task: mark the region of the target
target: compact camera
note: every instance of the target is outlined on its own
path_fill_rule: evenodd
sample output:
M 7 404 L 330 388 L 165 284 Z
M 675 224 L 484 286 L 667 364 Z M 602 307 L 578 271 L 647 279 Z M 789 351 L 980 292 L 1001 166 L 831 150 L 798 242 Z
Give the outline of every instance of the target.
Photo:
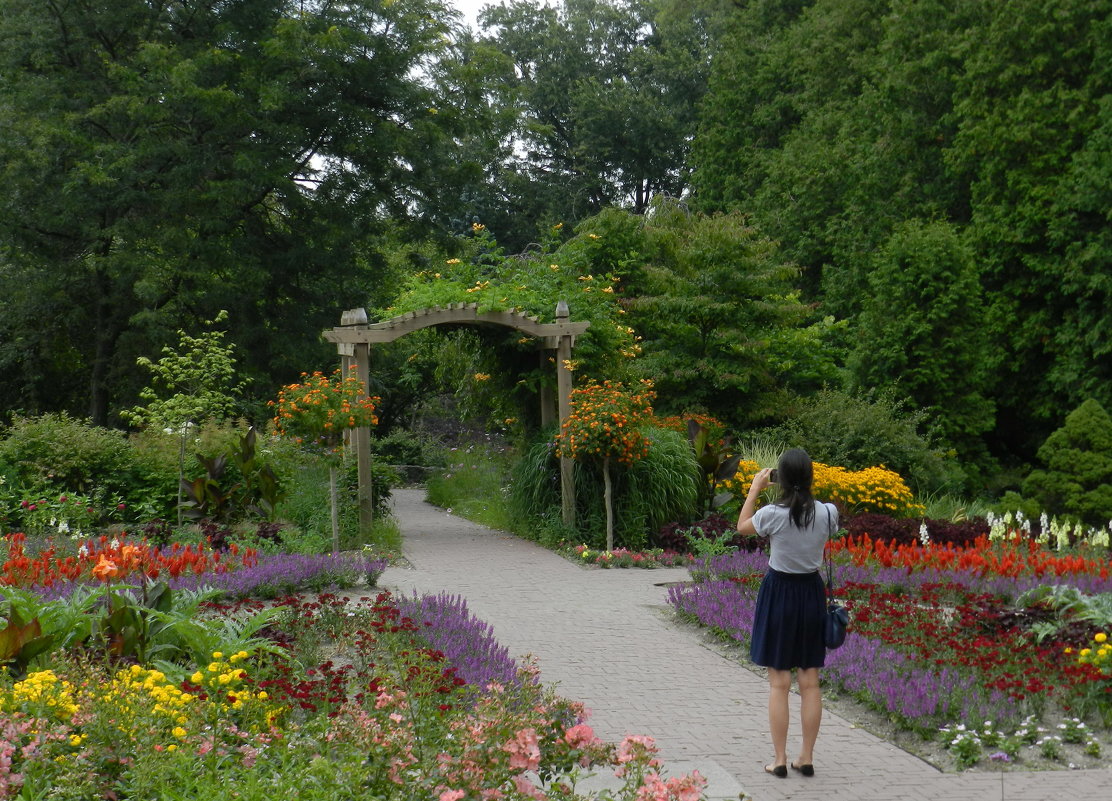
M 778 469 L 772 469 L 769 475 L 770 482 L 774 484 L 778 484 Z

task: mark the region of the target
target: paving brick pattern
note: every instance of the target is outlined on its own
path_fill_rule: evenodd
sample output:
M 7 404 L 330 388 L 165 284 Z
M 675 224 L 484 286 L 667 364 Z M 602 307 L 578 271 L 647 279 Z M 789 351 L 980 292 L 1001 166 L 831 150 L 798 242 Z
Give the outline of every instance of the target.
M 610 570 L 584 568 L 532 543 L 472 523 L 425 503 L 422 489 L 395 490 L 394 508 L 404 536 L 404 553 L 411 566 L 388 568 L 379 585 L 403 593 L 449 593 L 464 596 L 472 613 L 492 625 L 497 639 L 515 655 L 535 655 L 545 683 L 555 683 L 561 695 L 584 702 L 592 711 L 591 723 L 600 737 L 616 742 L 628 733 L 652 735 L 671 774 L 698 770 L 709 779 L 707 798 L 715 799 L 869 801 L 1049 801 L 1066 798 L 1104 798 L 1112 784 L 1112 770 L 947 774 L 826 711 L 815 756 L 816 777 L 778 779 L 762 772 L 772 753 L 767 734 L 767 683 L 692 627 L 675 624 L 667 615 L 666 584 L 689 578 L 686 568 Z M 798 745 L 798 699 L 793 696 L 789 756 Z

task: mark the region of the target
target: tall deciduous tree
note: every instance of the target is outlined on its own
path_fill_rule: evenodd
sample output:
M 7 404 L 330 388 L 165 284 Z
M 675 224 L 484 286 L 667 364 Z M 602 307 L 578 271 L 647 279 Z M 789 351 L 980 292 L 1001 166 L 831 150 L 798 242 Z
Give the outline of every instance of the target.
M 444 138 L 428 73 L 444 45 L 446 10 L 440 0 L 367 0 L 338 4 L 274 0 L 142 2 L 0 0 L 0 174 L 6 190 L 0 198 L 0 242 L 4 247 L 0 281 L 0 402 L 32 408 L 76 407 L 83 394 L 91 417 L 102 423 L 127 395 L 136 357 L 178 327 L 228 308 L 242 336 L 232 333 L 255 371 L 290 372 L 295 353 L 336 317 L 336 307 L 364 300 L 372 285 L 374 268 L 358 256 L 369 231 L 387 215 L 403 217 L 433 197 L 426 159 Z
M 968 461 L 983 459 L 981 435 L 993 425 L 993 404 L 983 396 L 986 370 L 986 336 L 978 272 L 971 252 L 950 223 L 911 221 L 900 225 L 871 264 L 868 294 L 860 320 L 857 347 L 850 357 L 850 367 L 856 387 L 895 386 L 895 391 L 928 414 L 938 433 Z
M 988 24 L 970 34 L 969 53 L 955 99 L 959 130 L 949 155 L 954 168 L 969 178 L 971 201 L 970 237 L 983 263 L 990 305 L 989 322 L 997 348 L 993 368 L 998 373 L 1003 442 L 1025 440 L 1031 448 L 1065 410 L 1091 397 L 1107 408 L 1112 407 L 1112 237 L 1112 12 L 1108 3 L 1085 0 L 1013 0 L 998 7 Z
M 517 125 L 500 171 L 501 200 L 511 213 L 527 217 L 533 225 L 580 220 L 616 203 L 641 213 L 658 192 L 678 196 L 687 188 L 686 157 L 694 131 L 696 106 L 704 90 L 707 72 L 710 10 L 696 7 L 694 13 L 678 14 L 670 0 L 568 0 L 556 8 L 531 0 L 516 0 L 488 7 L 480 18 L 486 32 L 482 43 L 503 54 L 512 68 L 496 86 L 503 103 L 517 111 Z M 499 212 L 495 203 L 485 208 L 475 207 L 479 215 Z M 499 231 L 497 220 L 483 219 Z
M 814 378 L 813 371 L 832 370 L 824 377 L 834 379 L 833 363 L 801 365 L 811 357 L 822 363 L 822 347 L 808 354 L 795 353 L 785 332 L 808 331 L 808 311 L 792 291 L 797 269 L 782 258 L 776 245 L 739 214 L 707 216 L 690 212 L 677 202 L 657 202 L 645 219 L 612 209 L 582 224 L 578 231 L 601 269 L 613 269 L 621 278 L 618 286 L 631 328 L 642 338 L 642 353 L 632 367 L 657 384 L 662 410 L 673 414 L 700 409 L 742 428 L 774 419 L 785 409 L 788 390 L 804 388 L 796 381 Z

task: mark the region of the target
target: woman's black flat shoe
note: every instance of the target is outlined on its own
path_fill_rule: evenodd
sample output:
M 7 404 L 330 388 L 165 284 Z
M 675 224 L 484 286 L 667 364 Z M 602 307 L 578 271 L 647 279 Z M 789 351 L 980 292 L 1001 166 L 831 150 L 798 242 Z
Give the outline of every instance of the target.
M 791 763 L 791 768 L 799 772 L 804 776 L 809 777 L 814 776 L 814 769 L 813 765 L 809 763 L 807 764 L 796 765 L 795 763 Z
M 787 774 L 787 765 L 769 765 L 765 766 L 765 771 L 779 778 L 786 778 Z

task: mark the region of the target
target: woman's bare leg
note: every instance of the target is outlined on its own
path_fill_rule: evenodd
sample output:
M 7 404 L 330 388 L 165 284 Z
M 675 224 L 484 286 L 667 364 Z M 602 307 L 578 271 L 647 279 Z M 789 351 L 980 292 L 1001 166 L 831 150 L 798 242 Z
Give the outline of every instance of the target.
M 797 680 L 801 701 L 802 748 L 799 755 L 797 764 L 813 764 L 813 753 L 819 730 L 822 716 L 822 700 L 818 668 L 800 669 L 797 674 Z
M 770 668 L 768 674 L 770 691 L 768 712 L 770 731 L 775 754 L 773 765 L 787 765 L 786 746 L 789 718 L 789 693 L 791 685 L 792 675 L 790 670 L 778 670 Z

